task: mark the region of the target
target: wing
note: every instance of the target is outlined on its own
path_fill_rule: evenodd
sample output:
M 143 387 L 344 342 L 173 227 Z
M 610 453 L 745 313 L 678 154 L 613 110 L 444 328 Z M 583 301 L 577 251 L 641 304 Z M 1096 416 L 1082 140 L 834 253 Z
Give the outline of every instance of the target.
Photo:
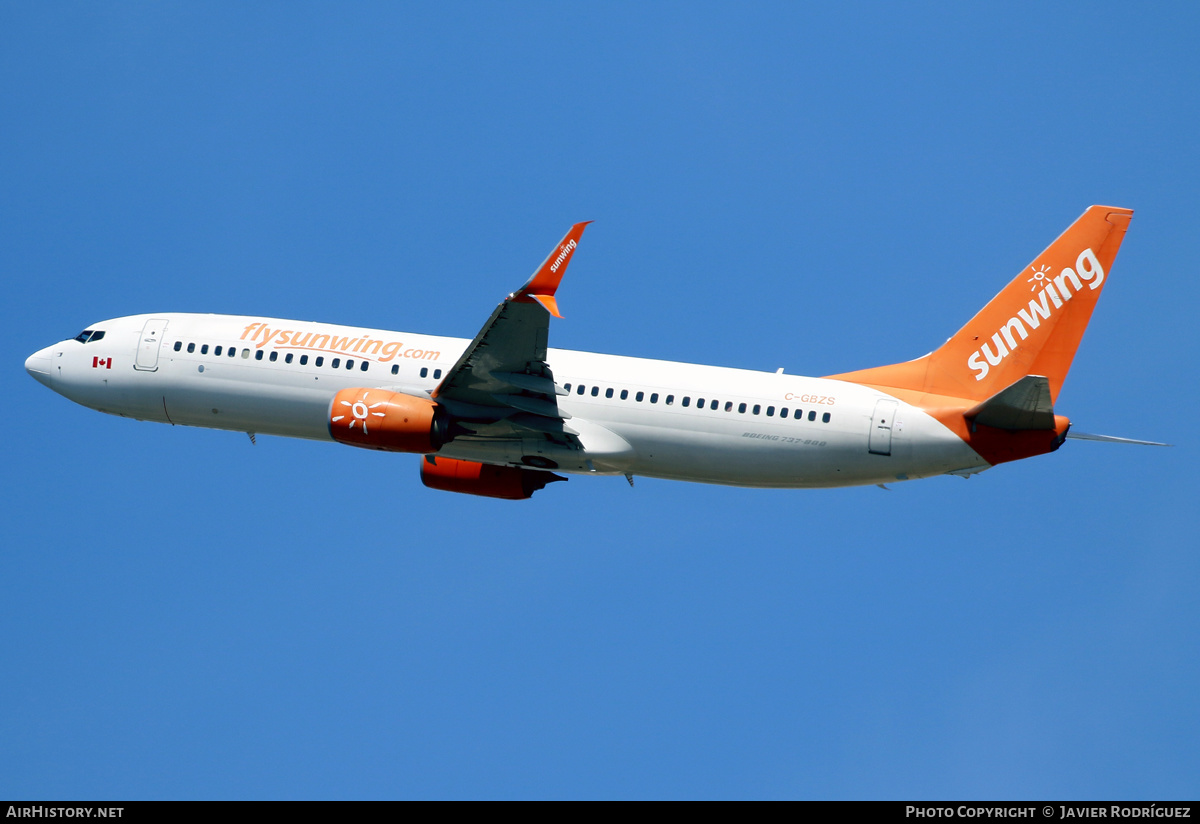
M 575 224 L 525 284 L 501 302 L 454 366 L 448 372 L 432 396 L 447 409 L 455 423 L 453 437 L 467 439 L 517 439 L 537 435 L 566 446 L 578 448 L 576 433 L 564 422 L 570 417 L 558 409 L 557 396 L 567 392 L 557 387 L 546 359 L 550 313 L 560 318 L 555 294 L 588 221 Z

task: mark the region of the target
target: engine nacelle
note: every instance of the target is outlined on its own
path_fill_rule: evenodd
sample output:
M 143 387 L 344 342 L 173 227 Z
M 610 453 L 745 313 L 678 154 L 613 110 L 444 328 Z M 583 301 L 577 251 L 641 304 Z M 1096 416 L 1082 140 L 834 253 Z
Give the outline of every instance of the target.
M 359 447 L 396 452 L 428 453 L 439 449 L 446 441 L 447 419 L 443 409 L 433 401 L 383 389 L 352 388 L 338 391 L 331 404 L 329 414 L 329 431 L 334 440 Z
M 555 481 L 566 481 L 564 477 L 545 471 L 530 470 L 514 467 L 492 465 L 431 455 L 426 455 L 421 464 L 421 480 L 425 486 L 446 491 L 512 500 L 521 500 L 530 498 L 534 492 Z

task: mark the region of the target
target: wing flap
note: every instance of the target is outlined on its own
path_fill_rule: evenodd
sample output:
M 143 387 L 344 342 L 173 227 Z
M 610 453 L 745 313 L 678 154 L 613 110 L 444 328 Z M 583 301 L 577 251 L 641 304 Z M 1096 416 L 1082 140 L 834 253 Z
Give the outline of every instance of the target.
M 538 394 L 550 396 L 566 396 L 568 391 L 558 386 L 552 381 L 541 376 L 522 373 L 493 372 L 492 377 L 498 381 L 520 389 Z
M 525 395 L 498 394 L 491 396 L 504 406 L 509 407 L 543 417 L 564 420 L 570 419 L 571 415 L 559 409 L 556 402 Z
M 562 418 L 551 418 L 536 414 L 524 412 L 518 412 L 506 420 L 513 426 L 541 433 L 549 436 L 553 439 L 558 436 L 566 435 L 575 436 L 579 434 L 577 430 L 564 424 Z

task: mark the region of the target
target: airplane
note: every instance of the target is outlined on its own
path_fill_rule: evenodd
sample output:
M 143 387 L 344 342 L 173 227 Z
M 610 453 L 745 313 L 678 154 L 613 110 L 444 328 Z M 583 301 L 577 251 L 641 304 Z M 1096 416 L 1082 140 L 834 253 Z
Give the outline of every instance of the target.
M 1116 442 L 1154 444 L 1102 435 L 1069 434 L 1070 421 L 1053 410 L 1058 394 L 1133 214 L 1129 209 L 1093 205 L 945 344 L 916 360 L 817 378 L 548 348 L 550 316 L 561 318 L 556 293 L 589 222 L 575 224 L 524 285 L 504 299 L 472 340 L 263 317 L 170 313 L 136 315 L 104 321 L 28 357 L 25 368 L 37 381 L 78 404 L 122 417 L 193 426 L 321 440 L 376 450 L 420 454 L 420 478 L 429 488 L 511 500 L 525 499 L 566 475 L 637 476 L 750 487 L 809 488 L 873 485 L 943 475 L 969 477 L 996 465 L 1055 451 L 1070 437 Z

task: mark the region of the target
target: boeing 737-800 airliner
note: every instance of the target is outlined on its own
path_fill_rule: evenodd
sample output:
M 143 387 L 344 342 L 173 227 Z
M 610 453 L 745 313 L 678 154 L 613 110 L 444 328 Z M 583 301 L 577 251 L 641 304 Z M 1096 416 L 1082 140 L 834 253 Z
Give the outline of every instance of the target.
M 431 488 L 520 500 L 567 474 L 627 475 L 757 487 L 796 488 L 875 484 L 947 474 L 967 476 L 1001 463 L 1054 451 L 1062 444 L 1071 424 L 1052 407 L 1129 224 L 1132 210 L 1093 205 L 941 348 L 914 361 L 818 378 L 548 349 L 549 318 L 559 315 L 555 294 L 587 224 L 574 225 L 525 285 L 502 301 L 472 341 L 259 317 L 164 313 L 107 320 L 29 357 L 25 367 L 36 380 L 77 403 L 108 413 L 157 422 L 325 440 L 379 450 L 420 454 L 421 480 Z

